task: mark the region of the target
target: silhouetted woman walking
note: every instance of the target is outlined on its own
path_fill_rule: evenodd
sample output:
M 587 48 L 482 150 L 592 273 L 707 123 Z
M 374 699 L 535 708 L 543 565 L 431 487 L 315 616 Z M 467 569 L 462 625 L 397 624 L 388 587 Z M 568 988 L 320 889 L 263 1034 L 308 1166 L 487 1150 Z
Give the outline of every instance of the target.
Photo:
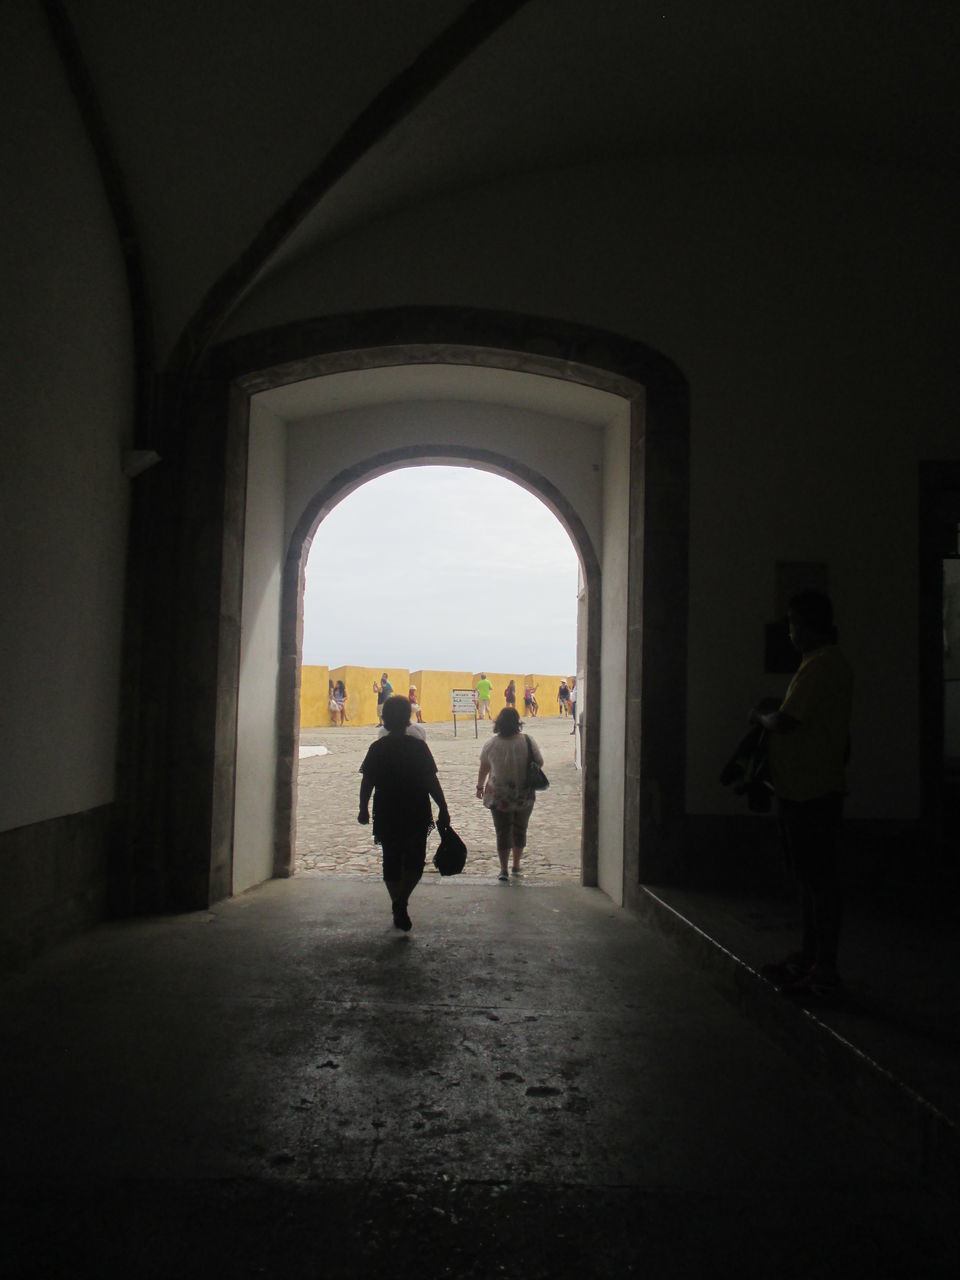
M 407 734 L 411 710 L 408 698 L 397 695 L 386 698 L 382 709 L 386 736 L 372 743 L 360 768 L 362 780 L 360 789 L 358 823 L 369 823 L 369 800 L 373 794 L 373 838 L 382 848 L 383 878 L 391 898 L 394 925 L 407 932 L 412 926 L 408 911 L 409 898 L 422 876 L 426 857 L 426 837 L 434 824 L 430 798 L 434 798 L 439 810 L 436 824 L 441 833 L 450 825 L 450 818 L 432 754 L 425 741 Z

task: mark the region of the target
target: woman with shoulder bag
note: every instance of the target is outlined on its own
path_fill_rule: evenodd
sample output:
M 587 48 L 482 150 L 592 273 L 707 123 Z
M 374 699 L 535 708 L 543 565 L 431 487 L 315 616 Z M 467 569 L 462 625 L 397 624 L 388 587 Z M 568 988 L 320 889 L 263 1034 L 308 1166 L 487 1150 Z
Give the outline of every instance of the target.
M 498 879 L 502 882 L 509 881 L 508 864 L 512 853 L 512 874 L 520 876 L 520 859 L 526 843 L 527 828 L 535 801 L 535 792 L 528 777 L 528 769 L 531 758 L 539 765 L 543 765 L 543 757 L 535 741 L 521 732 L 520 717 L 515 707 L 505 707 L 498 715 L 493 727 L 493 735 L 485 742 L 481 751 L 476 794 L 491 811 L 496 835 L 500 872 Z

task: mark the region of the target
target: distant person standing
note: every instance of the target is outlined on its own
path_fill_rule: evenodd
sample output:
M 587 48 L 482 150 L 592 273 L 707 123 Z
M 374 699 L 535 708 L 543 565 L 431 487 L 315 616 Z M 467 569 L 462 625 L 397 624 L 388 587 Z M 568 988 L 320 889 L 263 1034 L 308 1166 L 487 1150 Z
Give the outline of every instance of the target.
M 513 707 L 505 707 L 494 722 L 493 735 L 485 741 L 481 751 L 476 793 L 491 813 L 495 830 L 500 870 L 499 881 L 507 881 L 509 860 L 512 853 L 512 874 L 520 875 L 520 859 L 526 844 L 527 829 L 537 793 L 527 786 L 528 761 L 531 755 L 542 766 L 543 757 L 535 741 L 522 733 L 519 713 Z
M 571 731 L 571 736 L 575 735 L 577 730 L 577 684 L 576 677 L 571 677 L 570 684 L 570 713 L 573 720 L 573 728 Z
M 415 685 L 410 685 L 408 697 L 411 709 L 411 713 L 415 716 L 417 724 L 422 724 L 422 716 L 417 693 L 417 689 Z
M 373 681 L 373 690 L 377 695 L 377 704 L 378 726 L 383 724 L 383 716 L 382 714 L 384 702 L 392 695 L 393 690 L 388 677 L 388 673 L 384 672 L 380 681 Z
M 347 722 L 348 718 L 346 714 L 347 693 L 344 681 L 340 679 L 334 684 L 333 698 L 341 726 Z
M 539 706 L 535 696 L 540 684 L 532 685 L 527 684 L 524 690 L 524 700 L 525 714 L 529 715 L 535 718 L 538 714 Z
M 561 679 L 557 694 L 558 712 L 561 718 L 570 715 L 570 690 L 568 685 L 566 679 Z
M 511 679 L 508 684 L 504 692 L 505 706 L 516 708 L 516 684 L 515 680 Z
M 851 668 L 835 642 L 832 604 L 827 594 L 809 590 L 792 597 L 787 611 L 790 639 L 803 658 L 781 702 L 767 698 L 751 711 L 750 720 L 767 730 L 769 765 L 778 803 L 781 836 L 788 866 L 800 885 L 803 927 L 801 949 L 780 963 L 765 966 L 763 974 L 786 992 L 826 999 L 839 992 L 838 951 L 842 907 L 840 890 L 838 839 L 846 791 L 845 766 L 848 753 L 853 681 Z
M 390 895 L 394 926 L 408 932 L 412 926 L 408 911 L 409 898 L 422 877 L 425 862 L 427 833 L 434 825 L 430 799 L 435 801 L 439 809 L 436 824 L 442 834 L 450 824 L 450 817 L 434 759 L 425 741 L 407 733 L 410 720 L 409 699 L 399 695 L 389 697 L 382 706 L 386 735 L 371 743 L 360 769 L 362 776 L 359 800 L 358 822 L 364 826 L 370 822 L 369 803 L 373 795 L 373 838 L 382 848 L 383 879 Z
M 476 686 L 478 717 L 482 719 L 491 719 L 491 705 L 492 683 L 487 679 L 486 674 L 482 672 Z

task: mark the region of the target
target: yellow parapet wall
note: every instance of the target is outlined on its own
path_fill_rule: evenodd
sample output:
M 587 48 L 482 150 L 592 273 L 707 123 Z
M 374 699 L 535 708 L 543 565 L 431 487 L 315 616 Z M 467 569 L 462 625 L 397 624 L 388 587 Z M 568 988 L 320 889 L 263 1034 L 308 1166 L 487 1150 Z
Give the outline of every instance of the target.
M 373 689 L 374 682 L 379 683 L 386 669 L 394 694 L 408 696 L 411 675 L 407 669 L 384 667 L 341 666 L 330 671 L 330 677 L 335 681 L 343 679 L 347 694 L 346 708 L 348 724 L 377 726 L 377 695 Z
M 425 722 L 452 721 L 451 696 L 452 689 L 475 689 L 475 682 L 470 672 L 456 671 L 427 671 L 422 670 L 411 673 L 411 681 L 417 688 L 422 717 Z
M 331 669 L 326 666 L 302 665 L 301 672 L 300 723 L 302 728 L 325 728 L 333 724 L 329 709 L 329 681 L 343 680 L 347 693 L 346 713 L 348 724 L 377 726 L 377 697 L 372 684 L 380 681 L 384 668 L 345 666 Z M 406 669 L 387 667 L 387 673 L 395 694 L 407 697 L 411 684 L 416 685 L 423 721 L 435 723 L 452 720 L 450 693 L 454 689 L 475 689 L 481 674 L 462 671 L 441 671 L 419 670 L 411 673 Z M 492 683 L 491 712 L 494 718 L 505 705 L 504 692 L 511 678 L 515 681 L 517 692 L 516 707 L 521 716 L 525 713 L 523 695 L 525 684 L 538 686 L 536 694 L 541 716 L 558 716 L 557 691 L 562 677 L 570 681 L 570 677 L 536 674 L 527 676 L 487 671 L 486 676 Z
M 324 727 L 330 724 L 328 683 L 330 674 L 327 666 L 310 666 L 304 665 L 301 669 L 300 704 L 300 728 Z

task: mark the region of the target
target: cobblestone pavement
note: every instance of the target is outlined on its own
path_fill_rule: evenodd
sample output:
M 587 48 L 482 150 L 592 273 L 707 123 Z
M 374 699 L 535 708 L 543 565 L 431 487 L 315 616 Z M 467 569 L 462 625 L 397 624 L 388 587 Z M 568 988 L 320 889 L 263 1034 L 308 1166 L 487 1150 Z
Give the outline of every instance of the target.
M 369 726 L 301 730 L 301 751 L 323 746 L 329 754 L 300 756 L 299 767 L 296 856 L 296 872 L 314 874 L 380 875 L 380 850 L 373 843 L 371 828 L 358 825 L 359 766 L 377 731 Z M 554 718 L 528 722 L 529 732 L 542 751 L 550 788 L 539 794 L 530 823 L 527 848 L 522 865 L 524 881 L 543 883 L 580 880 L 581 775 L 575 764 L 571 720 Z M 475 794 L 480 747 L 491 732 L 490 722 L 481 722 L 477 740 L 472 722 L 459 721 L 455 737 L 452 723 L 425 724 L 428 743 L 438 764 L 439 774 L 451 813 L 452 825 L 468 846 L 465 875 L 495 879 L 499 870 L 492 819 Z M 435 830 L 428 839 L 427 873 L 436 876 L 431 860 L 439 838 Z

